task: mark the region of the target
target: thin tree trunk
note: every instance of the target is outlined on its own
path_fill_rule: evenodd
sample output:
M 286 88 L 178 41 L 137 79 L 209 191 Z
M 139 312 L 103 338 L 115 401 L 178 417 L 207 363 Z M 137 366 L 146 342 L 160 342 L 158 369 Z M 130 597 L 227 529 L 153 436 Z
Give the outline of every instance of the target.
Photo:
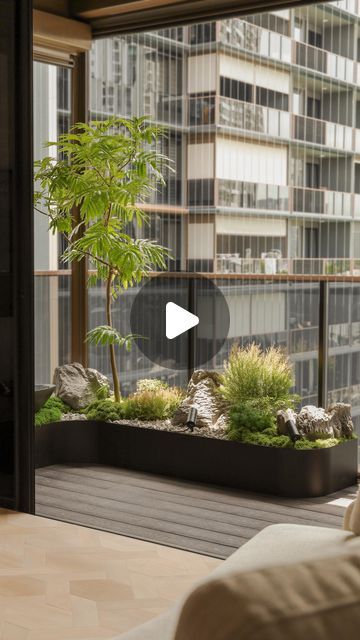
M 116 363 L 115 350 L 115 345 L 110 343 L 109 348 L 110 358 L 112 373 L 114 389 L 114 396 L 116 402 L 120 402 L 121 397 L 120 390 L 119 377 Z M 108 326 L 112 327 L 112 299 L 111 290 L 113 278 L 113 274 L 111 270 L 109 270 L 109 275 L 107 280 L 106 295 L 106 308 L 107 322 Z

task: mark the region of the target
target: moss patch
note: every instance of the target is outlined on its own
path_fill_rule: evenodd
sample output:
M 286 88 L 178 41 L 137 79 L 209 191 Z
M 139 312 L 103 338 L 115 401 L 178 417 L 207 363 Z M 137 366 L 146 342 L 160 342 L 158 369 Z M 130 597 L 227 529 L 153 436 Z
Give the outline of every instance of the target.
M 262 446 L 303 450 L 319 449 L 333 447 L 345 441 L 345 438 L 335 438 L 319 439 L 312 441 L 305 439 L 301 439 L 293 443 L 289 437 L 285 435 L 278 435 L 275 422 L 275 417 L 267 411 L 262 411 L 249 404 L 245 403 L 234 407 L 230 410 L 229 421 L 229 425 L 227 431 L 228 438 L 235 441 Z
M 35 426 L 39 426 L 53 422 L 60 421 L 63 415 L 72 411 L 71 407 L 67 405 L 59 398 L 53 395 L 44 405 L 39 411 L 35 413 Z

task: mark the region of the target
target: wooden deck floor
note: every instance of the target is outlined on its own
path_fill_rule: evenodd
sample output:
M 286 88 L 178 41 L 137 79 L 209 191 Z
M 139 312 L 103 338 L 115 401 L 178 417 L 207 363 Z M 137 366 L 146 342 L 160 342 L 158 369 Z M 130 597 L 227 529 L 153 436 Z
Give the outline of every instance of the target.
M 269 524 L 286 522 L 341 528 L 344 508 L 355 495 L 357 487 L 352 487 L 331 496 L 314 499 L 286 499 L 231 490 L 115 468 L 92 465 L 57 465 L 36 470 L 36 514 L 48 517 L 183 549 L 219 558 L 225 558 L 259 531 Z

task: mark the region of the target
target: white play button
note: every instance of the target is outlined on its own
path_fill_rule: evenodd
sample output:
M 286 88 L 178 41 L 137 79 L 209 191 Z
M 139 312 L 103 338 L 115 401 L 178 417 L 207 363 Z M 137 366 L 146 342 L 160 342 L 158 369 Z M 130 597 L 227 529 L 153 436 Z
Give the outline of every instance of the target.
M 199 318 L 182 307 L 172 302 L 168 302 L 166 305 L 166 337 L 170 340 L 184 333 L 195 326 L 199 324 Z

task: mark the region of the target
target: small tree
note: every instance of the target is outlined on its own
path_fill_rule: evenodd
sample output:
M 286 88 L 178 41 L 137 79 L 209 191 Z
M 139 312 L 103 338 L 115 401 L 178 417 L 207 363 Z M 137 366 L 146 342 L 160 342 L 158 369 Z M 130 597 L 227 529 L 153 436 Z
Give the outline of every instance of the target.
M 77 124 L 67 133 L 60 136 L 57 142 L 46 143 L 47 147 L 56 146 L 57 158 L 47 157 L 35 163 L 35 180 L 39 188 L 35 192 L 35 209 L 48 216 L 50 230 L 64 234 L 68 245 L 62 257 L 65 262 L 88 260 L 92 273 L 89 278 L 90 286 L 101 280 L 106 284 L 106 325 L 97 327 L 89 332 L 87 338 L 89 343 L 108 346 L 113 380 L 115 401 L 120 401 L 120 385 L 114 346 L 124 346 L 129 349 L 135 336 L 131 334 L 124 336 L 113 326 L 112 305 L 120 292 L 138 283 L 152 270 L 158 267 L 165 268 L 165 260 L 168 250 L 151 240 L 132 238 L 128 232 L 128 225 L 135 219 L 139 226 L 147 222 L 147 217 L 140 205 L 164 180 L 161 172 L 165 165 L 169 169 L 167 158 L 154 149 L 154 144 L 161 133 L 160 129 L 147 123 L 144 117 L 134 119 L 112 118 L 105 121 Z

